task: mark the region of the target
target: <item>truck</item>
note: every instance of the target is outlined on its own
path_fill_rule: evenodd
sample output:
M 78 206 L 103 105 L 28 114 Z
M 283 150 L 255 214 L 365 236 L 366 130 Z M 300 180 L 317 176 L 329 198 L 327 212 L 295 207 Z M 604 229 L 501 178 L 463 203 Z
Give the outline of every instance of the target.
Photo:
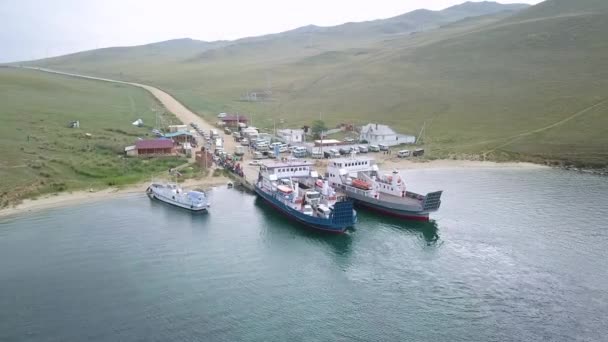
M 420 156 L 424 155 L 424 149 L 420 148 L 419 149 L 415 149 L 413 152 L 413 156 Z
M 237 145 L 235 149 L 234 155 L 239 156 L 243 156 L 245 153 L 245 147 L 243 146 L 239 146 Z

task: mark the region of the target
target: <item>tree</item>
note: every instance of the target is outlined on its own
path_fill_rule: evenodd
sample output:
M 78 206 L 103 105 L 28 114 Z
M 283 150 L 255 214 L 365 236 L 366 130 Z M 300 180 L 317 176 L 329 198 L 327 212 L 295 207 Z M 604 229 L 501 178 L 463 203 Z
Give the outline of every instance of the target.
M 319 139 L 321 135 L 322 132 L 327 130 L 327 127 L 323 120 L 315 120 L 312 124 L 312 129 L 311 129 L 315 139 Z

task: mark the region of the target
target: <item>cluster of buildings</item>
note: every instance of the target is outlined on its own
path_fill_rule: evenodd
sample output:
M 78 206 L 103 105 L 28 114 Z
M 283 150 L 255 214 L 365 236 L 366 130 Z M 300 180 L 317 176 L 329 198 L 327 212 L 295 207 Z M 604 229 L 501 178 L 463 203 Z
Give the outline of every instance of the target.
M 369 123 L 358 129 L 352 127 L 351 131 L 358 132 L 358 139 L 348 138 L 343 140 L 327 139 L 313 141 L 306 136 L 311 134 L 303 129 L 278 129 L 273 137 L 269 135 L 268 144 L 272 141 L 278 141 L 291 146 L 308 146 L 313 147 L 334 146 L 354 144 L 365 144 L 389 147 L 404 144 L 416 144 L 416 137 L 412 135 L 399 134 L 389 126 L 377 123 Z M 187 125 L 174 125 L 169 127 L 170 132 L 163 134 L 157 131 L 158 138 L 153 139 L 139 140 L 134 145 L 125 147 L 125 154 L 129 156 L 173 155 L 179 153 L 190 155 L 197 142 L 195 134 L 189 131 Z M 256 129 L 248 127 L 249 121 L 246 115 L 233 115 L 222 113 L 217 116 L 220 120 L 217 125 L 224 127 L 227 135 L 233 133 L 227 128 L 232 128 L 236 137 L 242 138 L 249 145 L 262 138 Z M 248 132 L 249 128 L 256 132 Z
M 187 125 L 173 125 L 169 127 L 170 132 L 163 134 L 157 131 L 156 133 L 158 137 L 153 139 L 143 139 L 139 140 L 133 145 L 125 147 L 124 151 L 127 156 L 145 156 L 174 155 L 181 152 L 187 154 L 191 153 L 197 142 L 194 134 L 189 131 Z

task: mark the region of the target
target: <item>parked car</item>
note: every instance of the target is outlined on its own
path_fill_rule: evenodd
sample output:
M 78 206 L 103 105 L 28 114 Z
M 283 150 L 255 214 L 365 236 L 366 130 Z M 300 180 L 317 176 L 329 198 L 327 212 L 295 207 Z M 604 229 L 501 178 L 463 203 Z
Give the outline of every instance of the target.
M 346 155 L 350 153 L 351 151 L 351 149 L 349 148 L 341 148 L 340 147 L 339 152 L 341 155 Z
M 361 145 L 359 146 L 358 147 L 358 152 L 361 153 L 368 153 L 368 148 L 365 146 Z
M 269 146 L 265 143 L 259 143 L 261 144 L 257 144 L 255 148 L 256 148 L 257 151 L 266 152 L 270 150 Z
M 379 145 L 379 150 L 382 151 L 387 151 L 389 150 L 389 146 L 384 144 L 379 144 L 378 147 Z
M 260 164 L 262 163 L 258 160 L 253 160 L 249 162 L 249 165 L 256 166 L 262 165 Z
M 294 157 L 299 158 L 305 158 L 307 154 L 307 149 L 304 147 L 299 147 L 295 149 L 294 149 L 292 153 Z
M 249 140 L 246 138 L 242 138 L 240 142 L 242 146 L 248 146 L 249 144 Z
M 346 142 L 351 143 L 355 141 L 355 139 L 348 137 L 343 140 Z
M 379 146 L 377 145 L 369 145 L 368 150 L 371 152 L 379 152 L 380 150 Z
M 418 148 L 420 149 L 415 149 L 413 152 L 413 156 L 420 156 L 424 155 L 424 149 Z
M 400 150 L 402 151 L 398 151 L 398 157 L 401 158 L 405 158 L 410 156 L 411 154 L 412 153 L 408 150 Z
M 227 116 L 227 114 L 225 113 L 220 113 L 216 116 L 219 118 L 223 118 Z
M 332 158 L 339 157 L 340 157 L 341 154 L 340 153 L 337 149 L 330 149 L 329 151 L 331 155 Z

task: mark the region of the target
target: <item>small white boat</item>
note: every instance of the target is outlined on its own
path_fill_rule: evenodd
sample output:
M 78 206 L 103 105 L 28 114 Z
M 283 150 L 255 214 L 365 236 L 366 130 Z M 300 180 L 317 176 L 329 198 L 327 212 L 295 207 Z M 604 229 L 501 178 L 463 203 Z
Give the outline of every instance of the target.
M 149 198 L 158 200 L 179 207 L 193 211 L 206 211 L 210 207 L 210 203 L 205 192 L 199 191 L 188 191 L 184 190 L 174 183 L 156 183 L 152 182 L 145 192 Z

